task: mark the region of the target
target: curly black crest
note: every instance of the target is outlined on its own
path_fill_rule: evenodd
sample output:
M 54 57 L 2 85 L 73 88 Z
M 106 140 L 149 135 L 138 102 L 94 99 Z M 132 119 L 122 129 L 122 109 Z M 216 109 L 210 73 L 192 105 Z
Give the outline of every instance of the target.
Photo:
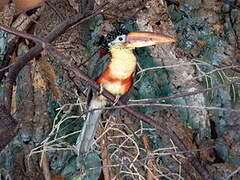
M 109 48 L 108 44 L 114 40 L 119 36 L 121 35 L 125 35 L 129 33 L 129 31 L 125 29 L 117 29 L 114 31 L 112 31 L 109 33 L 108 34 L 106 37 L 101 37 L 100 42 L 99 40 L 99 45 L 102 47 L 100 48 L 107 49 Z

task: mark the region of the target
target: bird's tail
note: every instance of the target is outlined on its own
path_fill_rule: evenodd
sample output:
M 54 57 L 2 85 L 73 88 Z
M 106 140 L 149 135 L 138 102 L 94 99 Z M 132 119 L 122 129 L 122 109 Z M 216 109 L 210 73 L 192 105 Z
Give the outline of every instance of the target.
M 107 100 L 104 96 L 100 95 L 98 96 L 93 98 L 90 102 L 89 110 L 95 109 L 99 109 L 100 110 L 90 111 L 88 114 L 80 135 L 79 136 L 76 143 L 76 146 L 78 150 L 79 154 L 88 153 L 93 142 L 94 136 L 95 136 L 98 125 L 99 119 L 103 110 L 101 108 L 105 107 L 107 102 Z

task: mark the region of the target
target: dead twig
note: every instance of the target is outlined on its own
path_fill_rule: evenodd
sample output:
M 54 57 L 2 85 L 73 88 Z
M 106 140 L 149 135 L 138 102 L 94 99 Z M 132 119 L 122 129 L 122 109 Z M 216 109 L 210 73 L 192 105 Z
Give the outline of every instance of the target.
M 188 96 L 192 96 L 198 94 L 207 92 L 216 90 L 218 89 L 227 87 L 233 84 L 235 84 L 240 83 L 240 79 L 238 79 L 228 82 L 222 84 L 211 88 L 199 89 L 191 92 L 185 93 L 181 93 L 174 95 L 165 97 L 150 99 L 139 100 L 132 102 L 135 104 L 142 104 L 158 102 L 165 102 L 167 100 L 179 98 Z
M 97 108 L 86 111 L 85 113 L 98 110 L 105 110 L 118 109 L 122 109 L 126 107 L 138 107 L 140 106 L 145 107 L 149 106 L 150 107 L 155 107 L 172 108 L 184 108 L 188 109 L 205 110 L 214 110 L 226 112 L 233 113 L 240 113 L 240 109 L 225 108 L 215 107 L 211 107 L 205 106 L 207 107 L 202 106 L 198 106 L 184 105 L 172 104 L 154 103 L 133 103 L 138 101 L 136 101 L 135 99 L 135 101 L 128 104 L 122 105 L 118 105 L 107 107 L 101 108 Z
M 240 171 L 240 167 L 238 167 L 238 168 L 226 177 L 223 179 L 228 180 L 229 179 Z

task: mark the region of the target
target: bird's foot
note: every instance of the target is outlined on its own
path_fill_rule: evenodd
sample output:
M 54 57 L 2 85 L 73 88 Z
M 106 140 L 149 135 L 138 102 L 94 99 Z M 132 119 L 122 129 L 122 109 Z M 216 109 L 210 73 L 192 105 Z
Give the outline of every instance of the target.
M 116 95 L 116 97 L 114 101 L 113 106 L 115 106 L 118 102 L 121 96 L 120 95 Z
M 100 84 L 99 96 L 100 95 L 101 95 L 104 89 L 102 84 Z

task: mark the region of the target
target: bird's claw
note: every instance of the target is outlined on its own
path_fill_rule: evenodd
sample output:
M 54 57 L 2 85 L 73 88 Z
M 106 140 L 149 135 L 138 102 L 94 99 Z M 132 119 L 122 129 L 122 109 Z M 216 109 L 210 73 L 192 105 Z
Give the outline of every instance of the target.
M 99 93 L 101 95 L 104 89 L 103 90 L 103 86 L 104 85 L 100 84 L 100 88 Z
M 115 106 L 118 102 L 121 96 L 120 95 L 116 95 L 116 97 L 114 101 L 113 106 Z

